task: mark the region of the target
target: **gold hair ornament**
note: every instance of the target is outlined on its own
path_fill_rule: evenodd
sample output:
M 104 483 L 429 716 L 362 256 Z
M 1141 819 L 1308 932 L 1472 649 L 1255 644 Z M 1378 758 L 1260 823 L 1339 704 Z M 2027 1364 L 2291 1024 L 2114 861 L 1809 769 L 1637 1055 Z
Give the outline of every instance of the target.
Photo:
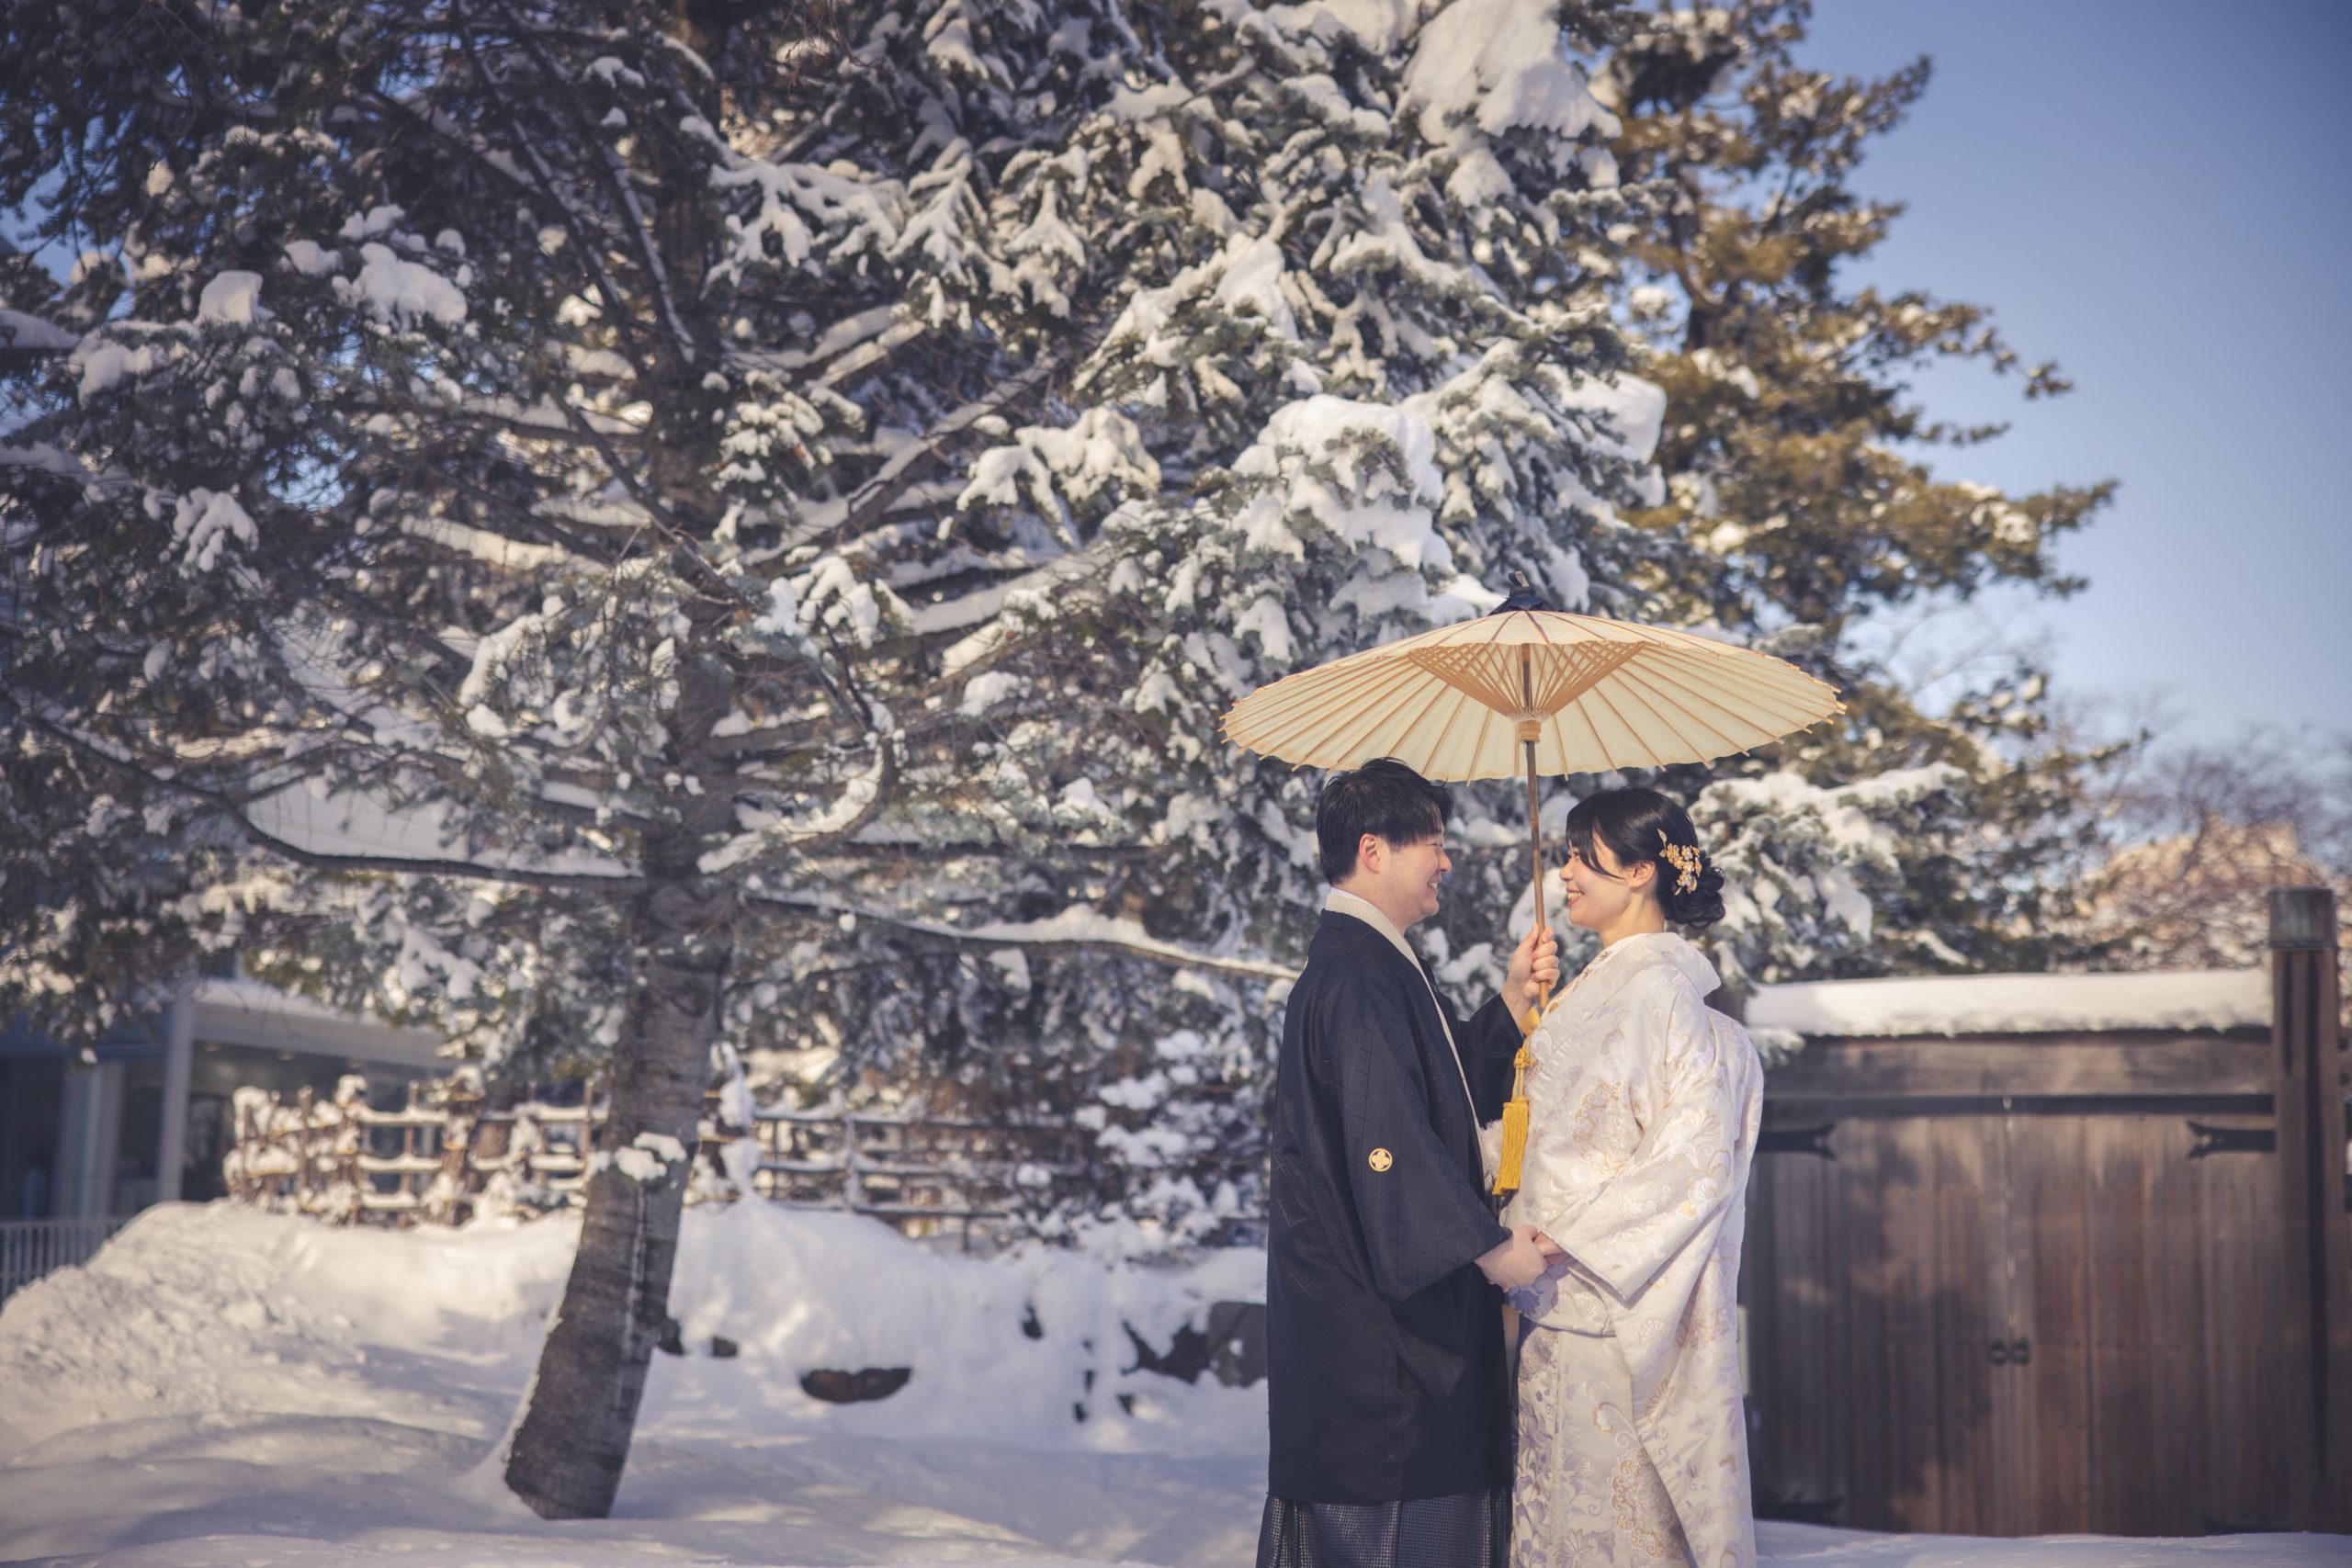
M 1688 893 L 1696 889 L 1704 861 L 1702 852 L 1694 846 L 1678 844 L 1672 841 L 1665 830 L 1660 829 L 1662 846 L 1661 858 L 1674 867 L 1677 873 L 1676 888 L 1679 893 Z

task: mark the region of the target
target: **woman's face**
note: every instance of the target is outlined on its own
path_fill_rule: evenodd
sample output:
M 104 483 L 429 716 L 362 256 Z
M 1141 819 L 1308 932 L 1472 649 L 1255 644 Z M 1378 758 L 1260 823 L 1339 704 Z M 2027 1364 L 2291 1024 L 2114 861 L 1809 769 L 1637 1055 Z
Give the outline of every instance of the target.
M 1596 837 L 1592 849 L 1599 863 L 1588 863 L 1572 846 L 1559 874 L 1564 889 L 1569 922 L 1577 927 L 1600 932 L 1614 928 L 1632 903 L 1651 897 L 1649 890 L 1655 879 L 1656 865 L 1648 861 L 1636 863 L 1630 877 L 1609 847 Z

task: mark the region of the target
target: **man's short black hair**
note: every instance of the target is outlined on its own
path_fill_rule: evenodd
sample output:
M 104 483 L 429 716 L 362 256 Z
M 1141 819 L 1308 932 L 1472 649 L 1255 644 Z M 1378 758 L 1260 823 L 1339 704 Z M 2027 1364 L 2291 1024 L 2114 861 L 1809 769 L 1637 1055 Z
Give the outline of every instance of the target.
M 1355 771 L 1332 773 L 1317 797 L 1315 820 L 1320 867 L 1328 882 L 1336 886 L 1355 874 L 1362 836 L 1369 832 L 1396 846 L 1422 842 L 1443 834 L 1450 809 L 1449 792 L 1397 761 L 1384 758 L 1369 761 Z

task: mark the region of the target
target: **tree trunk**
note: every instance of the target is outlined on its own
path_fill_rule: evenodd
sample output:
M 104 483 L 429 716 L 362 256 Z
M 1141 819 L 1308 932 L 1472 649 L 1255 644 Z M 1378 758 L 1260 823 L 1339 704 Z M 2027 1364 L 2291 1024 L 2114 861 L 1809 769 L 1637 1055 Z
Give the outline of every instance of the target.
M 592 1174 L 580 1247 L 505 1465 L 506 1484 L 543 1517 L 607 1517 L 625 1465 L 651 1355 L 665 1333 L 669 1287 L 722 1007 L 723 982 L 741 903 L 735 888 L 700 874 L 699 854 L 733 825 L 731 792 L 722 787 L 709 747 L 713 725 L 730 709 L 731 688 L 710 643 L 730 606 L 706 602 L 687 607 L 696 625 L 680 657 L 669 759 L 695 787 L 671 789 L 673 825 L 647 832 L 641 844 L 643 870 L 658 882 L 631 909 L 641 957 L 614 1061 L 613 1099 L 598 1152 L 614 1156 L 644 1133 L 677 1140 L 684 1157 L 665 1165 L 657 1181 L 639 1181 L 612 1165 Z M 705 377 L 718 362 L 718 325 L 703 292 L 718 234 L 716 209 L 699 166 L 663 167 L 671 142 L 654 138 L 653 212 L 645 238 L 662 263 L 641 278 L 649 319 L 686 327 L 691 344 L 656 331 L 654 352 L 637 367 L 640 383 L 654 389 L 647 485 L 699 534 L 719 516 Z M 713 40 L 698 33 L 695 7 L 680 0 L 673 29 L 709 54 Z M 718 124 L 724 113 L 714 84 L 692 89 L 707 119 Z M 709 21 L 723 28 L 731 14 L 724 7 Z
M 614 1061 L 611 1104 L 596 1149 L 609 1159 L 648 1133 L 676 1140 L 686 1157 L 663 1163 L 659 1179 L 642 1182 L 610 1162 L 588 1176 L 586 1211 L 578 1252 L 507 1459 L 505 1482 L 534 1511 L 549 1519 L 607 1517 L 624 1470 L 651 1355 L 663 1335 L 670 1282 L 714 1041 L 726 947 L 705 935 L 728 929 L 723 893 L 700 893 L 681 880 L 641 897 L 633 911 L 644 954 Z

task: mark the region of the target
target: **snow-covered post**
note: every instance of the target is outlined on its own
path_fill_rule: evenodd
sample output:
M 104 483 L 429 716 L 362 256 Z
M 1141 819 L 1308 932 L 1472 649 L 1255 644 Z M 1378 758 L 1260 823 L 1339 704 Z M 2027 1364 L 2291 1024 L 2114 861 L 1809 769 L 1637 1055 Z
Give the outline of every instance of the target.
M 2270 896 L 2274 1088 L 2287 1310 L 2281 1328 L 2288 1351 L 2290 1524 L 2295 1529 L 2352 1530 L 2352 1235 L 2346 1215 L 2346 1094 L 2352 1094 L 2352 1060 L 2341 1025 L 2336 908 L 2334 894 L 2324 886 L 2274 889 Z

